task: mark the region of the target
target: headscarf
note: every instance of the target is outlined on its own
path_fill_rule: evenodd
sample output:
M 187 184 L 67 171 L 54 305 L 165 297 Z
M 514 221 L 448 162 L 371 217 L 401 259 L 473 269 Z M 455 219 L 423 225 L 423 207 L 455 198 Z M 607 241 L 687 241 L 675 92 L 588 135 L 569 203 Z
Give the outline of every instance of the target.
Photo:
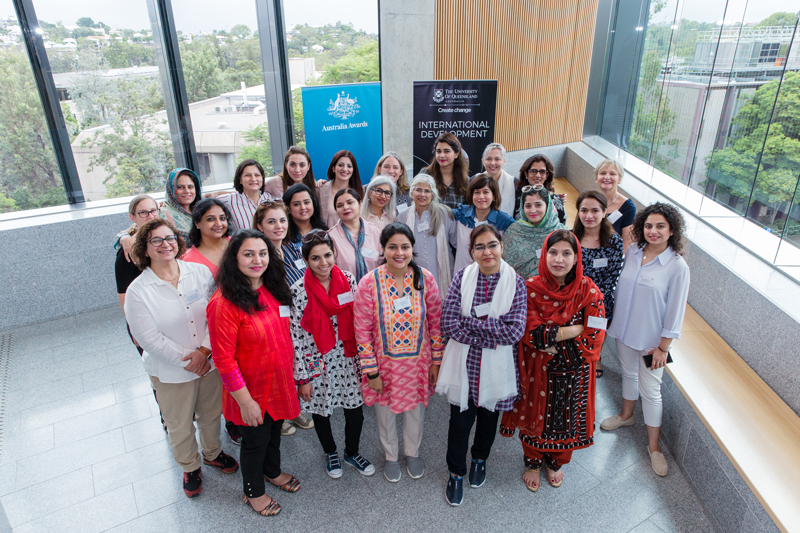
M 336 345 L 337 333 L 334 329 L 330 318 L 338 315 L 338 337 L 343 343 L 346 357 L 354 357 L 357 352 L 353 313 L 353 301 L 339 305 L 338 295 L 352 291 L 347 278 L 339 267 L 334 265 L 331 272 L 329 291 L 325 289 L 310 268 L 306 268 L 304 276 L 304 284 L 307 295 L 308 301 L 301 320 L 301 327 L 312 335 L 319 351 L 323 355 L 331 351 Z
M 200 182 L 196 174 L 191 170 L 187 168 L 176 168 L 170 172 L 166 183 L 165 200 L 165 204 L 163 209 L 162 218 L 165 218 L 174 224 L 189 248 L 188 234 L 192 227 L 192 215 L 180 203 L 177 198 L 176 185 L 177 177 L 182 173 L 190 173 L 194 179 L 196 189 L 195 192 L 197 201 L 201 198 Z
M 557 214 L 549 193 L 546 200 L 547 206 L 545 214 L 541 221 L 537 224 L 532 223 L 524 212 L 524 198 L 530 197 L 523 195 L 520 200 L 520 219 L 510 226 L 503 235 L 503 259 L 511 265 L 519 275 L 525 278 L 535 276 L 539 271 L 540 258 L 535 254 L 542 249 L 548 235 L 556 230 L 569 228 L 559 222 Z M 542 259 L 546 253 L 542 251 Z
M 340 224 L 344 234 L 349 242 L 354 248 L 356 261 L 356 280 L 360 281 L 367 272 L 366 263 L 361 251 L 365 238 L 365 221 L 360 217 L 360 228 L 357 236 L 357 240 L 355 241 L 344 223 Z

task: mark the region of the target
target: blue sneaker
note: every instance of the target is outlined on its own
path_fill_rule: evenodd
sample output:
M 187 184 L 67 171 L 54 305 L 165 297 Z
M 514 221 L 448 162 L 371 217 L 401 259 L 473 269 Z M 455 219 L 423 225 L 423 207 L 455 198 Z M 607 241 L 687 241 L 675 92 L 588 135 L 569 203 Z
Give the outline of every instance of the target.
M 371 463 L 358 453 L 352 456 L 348 456 L 345 452 L 344 457 L 344 461 L 348 464 L 354 467 L 358 470 L 360 474 L 366 476 L 372 476 L 375 472 L 375 468 Z
M 486 461 L 484 460 L 479 462 L 473 459 L 471 465 L 469 473 L 469 484 L 471 488 L 479 488 L 485 483 L 486 477 Z
M 335 452 L 326 455 L 326 466 L 327 474 L 332 478 L 337 479 L 342 476 L 342 472 L 340 460 L 337 452 Z
M 460 506 L 463 501 L 463 477 L 455 477 L 450 473 L 446 490 L 446 499 L 451 506 Z

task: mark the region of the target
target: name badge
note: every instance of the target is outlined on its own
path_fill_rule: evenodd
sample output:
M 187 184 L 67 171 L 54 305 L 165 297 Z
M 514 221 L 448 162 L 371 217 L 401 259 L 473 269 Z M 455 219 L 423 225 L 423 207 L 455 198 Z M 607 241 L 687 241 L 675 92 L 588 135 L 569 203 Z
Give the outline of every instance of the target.
M 604 257 L 600 257 L 602 258 L 597 258 L 593 260 L 593 268 L 597 269 L 598 268 L 604 268 L 608 266 L 608 259 Z
M 607 329 L 607 319 L 594 316 L 588 316 L 587 326 L 590 328 L 605 330 Z
M 476 227 L 484 225 L 488 223 L 487 219 L 482 221 L 476 221 L 475 226 Z
M 294 261 L 294 263 L 295 267 L 299 269 L 304 269 L 306 268 L 306 264 L 304 260 L 301 258 Z
M 654 287 L 654 283 L 655 281 L 653 277 L 649 277 L 643 275 L 643 276 L 639 277 L 639 278 L 637 283 L 647 287 Z
M 394 301 L 394 308 L 395 310 L 399 310 L 407 308 L 411 306 L 410 296 L 405 296 Z
M 368 248 L 362 248 L 361 252 L 364 257 L 366 258 L 375 259 L 377 256 L 376 251 Z
M 622 217 L 622 213 L 618 210 L 616 210 L 606 216 L 611 224 L 615 223 L 616 221 Z
M 477 317 L 480 317 L 487 316 L 490 310 L 491 302 L 488 302 L 483 304 L 475 306 L 475 312 Z
M 418 224 L 417 223 L 416 230 L 420 232 L 429 230 L 429 224 L 426 220 L 426 222 L 422 222 Z
M 536 252 L 536 256 L 538 260 L 541 256 L 541 249 L 537 249 Z
M 338 295 L 338 297 L 339 305 L 343 305 L 354 301 L 354 296 L 352 292 L 345 292 L 347 293 L 342 293 Z
M 183 297 L 186 304 L 190 304 L 194 302 L 200 300 L 201 296 L 200 292 L 198 290 L 194 290 L 190 292 L 185 294 L 184 295 Z
M 279 316 L 282 317 L 289 317 L 291 316 L 290 307 L 291 306 L 279 306 Z

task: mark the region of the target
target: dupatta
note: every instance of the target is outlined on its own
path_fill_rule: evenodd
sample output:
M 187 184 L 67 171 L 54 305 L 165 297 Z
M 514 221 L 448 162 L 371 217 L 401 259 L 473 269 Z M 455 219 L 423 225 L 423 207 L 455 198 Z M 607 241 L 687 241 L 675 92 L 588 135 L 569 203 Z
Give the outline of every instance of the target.
M 543 259 L 546 251 L 541 251 L 549 234 L 556 230 L 569 228 L 559 222 L 557 212 L 548 193 L 547 208 L 545 215 L 538 224 L 532 223 L 524 213 L 522 198 L 520 202 L 520 219 L 510 226 L 503 235 L 503 258 L 521 276 L 525 278 L 535 276 L 540 272 L 539 267 L 540 258 L 536 256 L 539 250 Z

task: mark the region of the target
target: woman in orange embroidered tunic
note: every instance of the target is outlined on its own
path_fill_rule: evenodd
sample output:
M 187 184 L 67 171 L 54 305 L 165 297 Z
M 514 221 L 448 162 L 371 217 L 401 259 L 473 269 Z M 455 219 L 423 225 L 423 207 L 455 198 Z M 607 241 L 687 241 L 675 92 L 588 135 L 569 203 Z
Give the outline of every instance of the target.
M 414 235 L 406 224 L 392 223 L 382 230 L 380 240 L 386 262 L 365 276 L 359 283 L 355 298 L 354 315 L 356 338 L 362 370 L 361 387 L 365 405 L 375 405 L 380 438 L 386 455 L 384 475 L 391 482 L 397 482 L 402 474 L 398 459 L 399 449 L 396 424 L 396 414 L 404 413 L 404 448 L 409 476 L 415 479 L 424 475 L 424 464 L 419 455 L 422 433 L 424 413 L 436 382 L 444 344 L 440 329 L 441 303 L 440 293 L 433 275 L 413 262 Z
M 545 241 L 539 263 L 539 274 L 525 283 L 529 292 L 526 331 L 519 345 L 520 396 L 512 411 L 504 412 L 499 433 L 510 438 L 518 428 L 523 447 L 526 470 L 523 480 L 530 491 L 538 491 L 540 469 L 543 463 L 547 468 L 547 481 L 556 488 L 564 481 L 561 467 L 570 461 L 573 450 L 587 447 L 593 444 L 596 363 L 599 359 L 606 328 L 603 295 L 591 279 L 583 275 L 581 248 L 574 234 L 567 230 L 555 230 Z

